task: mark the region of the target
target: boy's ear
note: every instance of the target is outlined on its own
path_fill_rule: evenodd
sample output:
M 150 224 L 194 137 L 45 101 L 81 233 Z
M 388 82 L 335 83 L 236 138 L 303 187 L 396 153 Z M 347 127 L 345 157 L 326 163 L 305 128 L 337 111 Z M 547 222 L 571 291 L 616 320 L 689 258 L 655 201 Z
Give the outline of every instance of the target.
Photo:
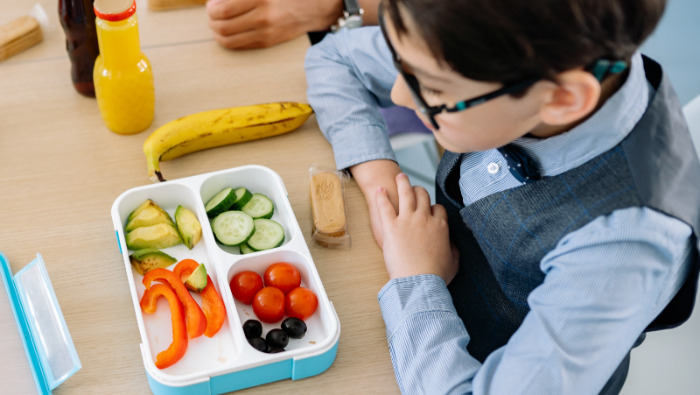
M 591 74 L 581 69 L 576 69 L 563 72 L 558 75 L 557 83 L 553 84 L 544 104 L 540 109 L 540 117 L 543 122 L 550 125 L 564 125 L 576 122 L 583 119 L 594 111 L 601 95 L 601 86 L 597 79 Z

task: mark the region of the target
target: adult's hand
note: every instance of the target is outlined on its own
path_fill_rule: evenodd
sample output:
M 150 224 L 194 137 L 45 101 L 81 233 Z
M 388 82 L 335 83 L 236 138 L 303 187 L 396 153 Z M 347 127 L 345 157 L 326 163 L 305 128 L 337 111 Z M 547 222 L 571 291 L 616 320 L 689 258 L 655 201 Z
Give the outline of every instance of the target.
M 206 4 L 206 8 L 209 18 L 209 24 L 214 33 L 214 37 L 219 44 L 230 49 L 262 48 L 271 46 L 294 38 L 311 31 L 322 31 L 328 29 L 342 14 L 342 0 L 209 0 Z
M 235 49 L 264 48 L 295 38 L 308 32 L 328 30 L 343 15 L 343 0 L 208 0 L 206 7 L 209 18 L 209 24 L 218 43 L 226 48 Z M 364 10 L 363 18 L 366 25 L 375 25 L 377 21 L 377 9 L 380 0 L 359 0 L 360 5 Z

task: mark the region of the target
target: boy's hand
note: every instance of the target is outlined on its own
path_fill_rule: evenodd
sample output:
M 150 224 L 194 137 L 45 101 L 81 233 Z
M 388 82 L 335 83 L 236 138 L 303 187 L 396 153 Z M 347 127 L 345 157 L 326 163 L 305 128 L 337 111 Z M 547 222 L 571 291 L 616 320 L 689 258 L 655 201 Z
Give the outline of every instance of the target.
M 423 187 L 412 187 L 406 175 L 402 173 L 396 176 L 396 184 L 398 192 L 398 214 L 390 200 L 386 190 L 380 187 L 376 193 L 376 203 L 383 233 L 383 251 L 386 267 L 390 278 L 405 277 L 422 274 L 434 274 L 440 276 L 448 285 L 457 273 L 458 263 L 456 254 L 451 247 L 446 212 L 442 205 L 431 206 L 429 194 Z

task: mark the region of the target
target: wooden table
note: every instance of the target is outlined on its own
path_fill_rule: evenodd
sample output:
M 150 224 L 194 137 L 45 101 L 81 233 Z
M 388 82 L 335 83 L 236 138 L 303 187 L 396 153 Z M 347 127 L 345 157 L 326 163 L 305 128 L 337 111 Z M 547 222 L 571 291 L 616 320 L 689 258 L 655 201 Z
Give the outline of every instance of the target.
M 117 196 L 130 188 L 150 183 L 141 144 L 156 127 L 183 115 L 205 110 L 275 101 L 306 101 L 303 61 L 308 42 L 304 37 L 266 50 L 230 51 L 220 47 L 212 40 L 203 6 L 164 12 L 148 11 L 146 0 L 137 0 L 142 48 L 151 61 L 155 76 L 156 108 L 154 124 L 145 132 L 130 136 L 116 135 L 105 128 L 94 100 L 80 96 L 72 87 L 63 33 L 57 19 L 57 1 L 39 0 L 51 19 L 43 43 L 0 63 L 0 248 L 16 273 L 40 252 L 43 256 L 59 302 L 83 367 L 54 392 L 58 394 L 112 393 L 139 394 L 150 392 L 139 348 L 140 340 L 122 259 L 115 238 L 110 209 Z M 161 164 L 163 173 L 169 180 L 249 164 L 266 165 L 280 174 L 322 280 L 340 318 L 341 332 L 337 357 L 332 366 L 321 375 L 297 381 L 285 380 L 246 390 L 242 392 L 292 393 L 397 393 L 376 294 L 388 279 L 380 251 L 371 237 L 364 199 L 354 182 L 346 183 L 346 202 L 353 245 L 350 251 L 325 249 L 312 244 L 308 190 L 308 170 L 311 165 L 333 167 L 332 152 L 312 116 L 302 128 L 288 135 L 195 153 Z M 30 12 L 35 0 L 5 1 L 0 6 L 0 25 Z M 20 345 L 3 335 L 0 352 L 25 357 Z M 1 376 L 3 392 L 18 393 L 7 387 L 14 379 Z M 0 366 L 0 372 L 10 371 L 11 366 Z

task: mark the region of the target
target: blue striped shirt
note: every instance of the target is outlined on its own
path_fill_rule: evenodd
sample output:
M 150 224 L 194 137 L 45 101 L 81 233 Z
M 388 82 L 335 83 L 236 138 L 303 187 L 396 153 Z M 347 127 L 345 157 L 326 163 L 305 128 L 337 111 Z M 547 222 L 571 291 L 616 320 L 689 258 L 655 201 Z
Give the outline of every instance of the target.
M 465 348 L 471 339 L 455 309 L 445 283 L 435 275 L 422 275 L 391 280 L 379 291 L 378 298 L 385 324 L 390 353 L 398 385 L 403 393 L 593 394 L 599 392 L 644 329 L 672 298 L 684 277 L 690 255 L 690 226 L 649 208 L 628 208 L 597 219 L 567 236 L 541 260 L 540 267 L 546 275 L 544 283 L 533 291 L 528 298 L 530 310 L 522 324 L 505 346 L 495 351 L 482 363 L 470 356 Z M 388 50 L 377 28 L 367 27 L 331 35 L 308 51 L 306 62 L 309 101 L 314 108 L 322 131 L 333 147 L 337 168 L 345 168 L 368 160 L 394 159 L 377 106 L 389 106 L 389 93 L 396 75 Z M 618 144 L 631 130 L 646 109 L 651 88 L 646 81 L 640 55 L 633 57 L 629 76 L 623 85 L 592 117 L 568 132 L 546 139 L 521 138 L 515 141 L 537 160 L 542 174 L 546 176 L 559 174 L 579 165 Z M 507 162 L 496 149 L 468 154 L 461 165 L 460 187 L 465 205 L 485 196 L 521 185 L 507 170 Z

